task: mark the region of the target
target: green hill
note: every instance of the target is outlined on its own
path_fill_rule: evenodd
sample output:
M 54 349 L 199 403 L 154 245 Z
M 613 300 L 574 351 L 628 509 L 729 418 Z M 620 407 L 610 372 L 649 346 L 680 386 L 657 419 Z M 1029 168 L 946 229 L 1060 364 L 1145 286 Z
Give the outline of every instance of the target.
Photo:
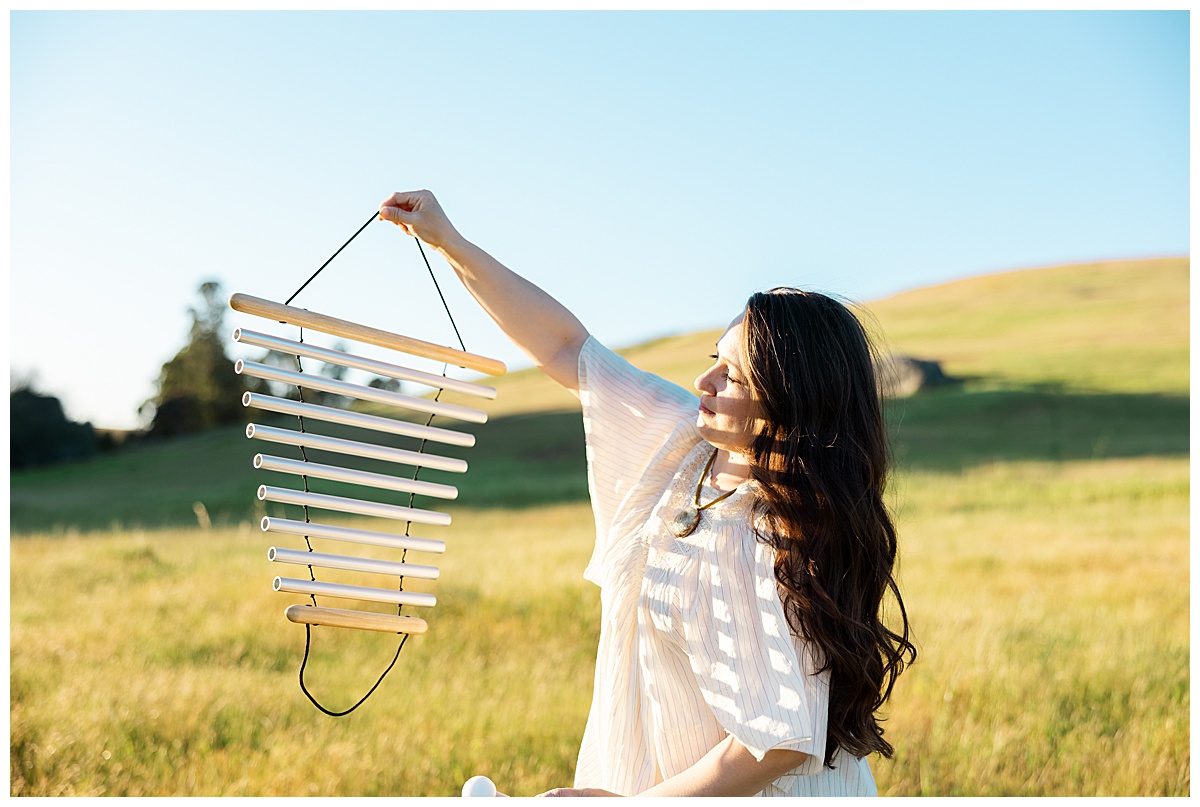
M 968 379 L 961 387 L 934 391 L 892 404 L 891 413 L 898 455 L 906 467 L 950 470 L 1000 460 L 1048 460 L 1188 454 L 1189 314 L 1189 259 L 1174 258 L 1062 266 L 987 275 L 907 292 L 870 304 L 887 345 L 898 352 L 941 361 L 947 373 Z
M 1188 450 L 1189 259 L 1175 258 L 1043 268 L 976 277 L 907 292 L 867 305 L 883 344 L 892 350 L 942 362 L 946 371 L 969 381 L 890 404 L 889 413 L 901 467 L 945 471 L 1000 460 L 1186 455 Z M 265 445 L 248 441 L 239 426 L 159 443 L 148 443 L 81 463 L 14 473 L 11 478 L 10 524 L 13 532 L 195 524 L 194 502 L 202 502 L 215 524 L 241 521 L 262 514 L 253 493 L 257 485 L 283 478 L 252 470 L 250 458 Z M 478 430 L 478 445 L 463 455 L 472 464 L 456 507 L 524 507 L 586 499 L 582 430 L 575 400 L 534 369 L 498 379 L 499 398 L 487 406 L 492 421 Z M 690 388 L 692 379 L 705 368 L 719 329 L 657 340 L 620 351 L 638 365 Z M 339 485 L 313 482 L 314 491 L 338 493 Z M 454 482 L 449 474 L 423 473 L 422 478 Z
M 1189 261 L 1188 257 L 1061 266 L 974 277 L 900 294 L 870 305 L 890 341 L 900 351 L 940 359 L 950 374 L 985 377 L 1009 384 L 1052 386 L 1078 391 L 1189 394 Z

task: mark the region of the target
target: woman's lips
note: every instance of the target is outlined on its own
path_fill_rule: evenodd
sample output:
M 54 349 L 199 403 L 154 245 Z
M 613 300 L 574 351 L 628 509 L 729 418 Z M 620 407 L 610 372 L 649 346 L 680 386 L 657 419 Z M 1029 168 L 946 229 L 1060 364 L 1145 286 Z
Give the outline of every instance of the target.
M 699 406 L 699 411 L 706 414 L 713 415 L 711 414 L 715 414 L 709 409 L 701 402 Z

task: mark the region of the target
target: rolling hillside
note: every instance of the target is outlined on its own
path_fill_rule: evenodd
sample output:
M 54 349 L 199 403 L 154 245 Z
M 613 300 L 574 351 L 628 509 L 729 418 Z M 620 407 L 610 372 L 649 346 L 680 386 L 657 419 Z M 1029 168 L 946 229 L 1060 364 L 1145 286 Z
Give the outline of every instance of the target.
M 870 304 L 888 339 L 899 350 L 942 360 L 947 371 L 955 375 L 978 376 L 1014 384 L 1059 386 L 1076 391 L 1187 394 L 1189 378 L 1189 261 L 1188 257 L 1062 266 L 987 275 L 907 292 Z
M 530 795 L 571 781 L 588 708 L 600 620 L 600 591 L 581 577 L 593 546 L 579 414 L 570 398 L 530 371 L 504 377 L 491 422 L 481 429 L 454 518 L 445 554 L 436 556 L 440 580 L 408 582 L 437 592 L 437 607 L 420 609 L 430 631 L 407 642 L 395 672 L 352 717 L 332 721 L 314 710 L 297 688 L 296 671 L 309 643 L 280 613 L 294 597 L 273 592 L 265 548 L 277 539 L 249 525 L 257 484 L 290 484 L 249 466 L 258 445 L 233 428 L 104 456 L 95 461 L 14 475 L 11 484 L 10 794 L 46 796 L 448 796 L 470 775 L 486 773 L 509 794 Z M 887 496 L 901 538 L 896 575 L 919 654 L 883 710 L 894 757 L 870 759 L 881 796 L 1185 796 L 1190 794 L 1190 494 L 1186 259 L 1013 271 L 904 293 L 869 307 L 892 348 L 935 360 L 966 380 L 887 405 L 898 462 Z M 319 700 L 337 709 L 355 703 L 394 656 L 394 636 L 317 628 L 307 678 Z M 638 364 L 686 384 L 706 363 L 716 331 L 660 340 L 624 351 Z M 197 529 L 195 501 L 203 502 L 215 524 Z
M 948 471 L 1000 459 L 1062 459 L 1153 454 L 1185 455 L 1188 450 L 1189 260 L 1177 258 L 1042 268 L 977 277 L 910 291 L 867 306 L 885 347 L 940 362 L 949 373 L 968 379 L 964 384 L 928 392 L 889 406 L 899 459 L 905 467 Z M 252 470 L 249 458 L 264 445 L 250 443 L 239 426 L 157 444 L 144 445 L 87 462 L 18 473 L 11 478 L 10 522 L 14 532 L 196 524 L 193 503 L 202 501 L 215 524 L 240 521 L 258 515 L 252 491 L 270 475 Z M 472 467 L 458 507 L 524 507 L 586 499 L 581 424 L 574 399 L 535 370 L 524 370 L 498 380 L 499 398 L 487 407 L 492 417 L 467 455 Z M 662 339 L 620 351 L 638 365 L 691 388 L 691 380 L 705 367 L 720 329 Z

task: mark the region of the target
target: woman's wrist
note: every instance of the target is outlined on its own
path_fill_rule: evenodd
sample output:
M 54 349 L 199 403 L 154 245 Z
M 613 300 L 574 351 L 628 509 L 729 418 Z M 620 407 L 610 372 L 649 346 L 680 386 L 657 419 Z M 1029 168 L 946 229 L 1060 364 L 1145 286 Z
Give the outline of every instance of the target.
M 461 257 L 474 246 L 459 233 L 455 231 L 442 240 L 433 248 L 450 262 Z

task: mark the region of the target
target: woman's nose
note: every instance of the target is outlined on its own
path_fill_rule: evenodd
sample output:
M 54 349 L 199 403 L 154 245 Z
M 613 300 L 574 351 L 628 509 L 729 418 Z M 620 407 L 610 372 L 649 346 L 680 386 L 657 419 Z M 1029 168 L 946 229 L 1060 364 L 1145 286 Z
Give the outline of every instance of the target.
M 712 371 L 711 369 L 699 375 L 694 382 L 694 386 L 696 390 L 702 393 L 714 394 L 714 390 L 711 383 Z

